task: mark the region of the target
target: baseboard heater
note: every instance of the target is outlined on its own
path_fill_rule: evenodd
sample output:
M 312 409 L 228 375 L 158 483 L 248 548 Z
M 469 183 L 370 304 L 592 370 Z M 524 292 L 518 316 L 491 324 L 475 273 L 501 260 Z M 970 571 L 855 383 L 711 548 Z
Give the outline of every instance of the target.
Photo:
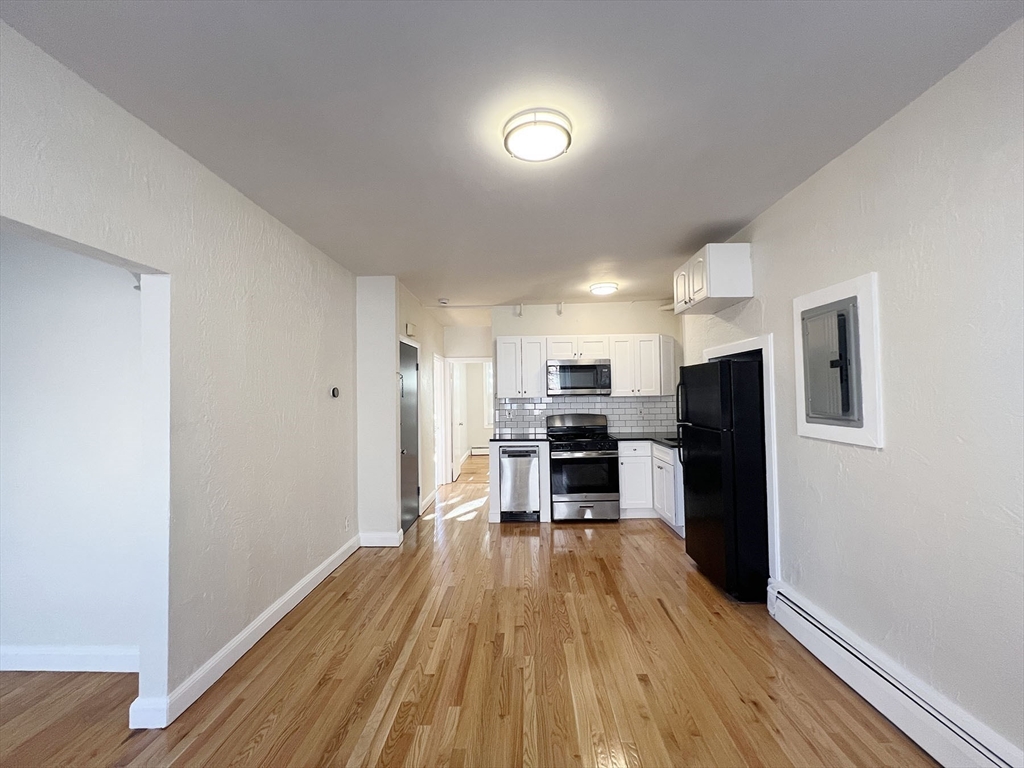
M 994 765 L 1000 768 L 1015 768 L 1012 764 L 1006 761 L 971 735 L 924 699 L 883 669 L 834 631 L 820 621 L 782 591 L 777 591 L 776 598 L 815 629 L 839 647 L 895 691 L 905 697 L 953 735 L 967 744 Z

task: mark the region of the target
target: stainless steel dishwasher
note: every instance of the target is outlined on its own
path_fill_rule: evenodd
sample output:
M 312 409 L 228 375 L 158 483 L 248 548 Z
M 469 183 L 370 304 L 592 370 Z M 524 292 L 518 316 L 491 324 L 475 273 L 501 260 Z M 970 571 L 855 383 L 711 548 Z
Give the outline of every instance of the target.
M 499 448 L 500 518 L 502 522 L 540 522 L 540 496 L 539 451 L 536 446 L 511 446 Z

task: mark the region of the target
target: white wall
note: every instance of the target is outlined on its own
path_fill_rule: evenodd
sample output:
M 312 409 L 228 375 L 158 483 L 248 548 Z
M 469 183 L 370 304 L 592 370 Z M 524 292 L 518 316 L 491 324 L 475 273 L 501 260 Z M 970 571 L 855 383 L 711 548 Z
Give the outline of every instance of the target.
M 398 384 L 399 360 L 398 315 L 399 284 L 393 276 L 357 277 L 357 363 L 359 374 L 357 378 L 358 420 L 358 506 L 359 528 L 364 544 L 396 545 L 401 542 L 399 449 L 400 445 L 400 393 Z
M 1024 26 L 1018 23 L 870 135 L 767 210 L 733 240 L 752 242 L 756 298 L 715 317 L 683 316 L 685 362 L 698 362 L 705 347 L 774 332 L 777 378 L 779 494 L 783 580 L 877 648 L 1019 747 L 1024 739 L 1024 570 L 1022 407 L 1022 322 L 1024 173 L 1022 69 Z M 876 450 L 797 437 L 792 298 L 871 271 L 879 272 L 885 448 Z
M 436 319 L 408 289 L 400 285 L 399 300 L 399 332 L 404 335 L 407 323 L 413 323 L 417 328 L 414 340 L 420 343 L 419 358 L 419 390 L 418 409 L 420 426 L 419 453 L 419 463 L 421 494 L 421 501 L 425 499 L 436 489 L 435 473 L 434 399 L 433 354 L 443 355 L 445 330 Z
M 9 28 L 0 23 L 0 66 L 4 82 L 0 113 L 0 216 L 171 274 L 171 538 L 169 679 L 172 687 L 183 681 L 284 593 L 343 546 L 355 534 L 355 282 L 353 276 L 209 171 Z M 334 385 L 342 391 L 339 399 L 329 396 Z
M 467 440 L 470 448 L 479 447 L 487 448 L 493 433 L 493 428 L 485 426 L 484 363 L 463 363 L 465 370 L 465 391 L 466 405 L 465 420 L 467 435 Z M 493 413 L 493 401 L 487 404 Z
M 509 306 L 494 307 L 492 311 L 492 336 L 545 335 L 658 333 L 679 338 L 680 331 L 678 321 L 672 312 L 658 309 L 666 302 L 651 301 L 617 302 L 612 301 L 574 304 L 564 303 L 562 315 L 557 314 L 556 305 L 523 305 L 521 318 L 515 315 L 517 308 Z M 666 277 L 666 290 L 671 292 L 671 275 Z M 493 350 L 489 350 L 487 356 L 493 356 Z
M 148 553 L 140 546 L 139 533 L 145 481 L 141 355 L 140 296 L 134 277 L 122 269 L 4 232 L 0 234 L 0 655 L 17 666 L 18 656 L 54 654 L 72 658 L 90 645 L 92 657 L 106 654 L 115 670 L 117 658 L 133 647 L 135 669 L 141 630 L 139 617 L 147 596 L 139 576 Z
M 491 326 L 444 326 L 444 355 L 448 357 L 493 357 L 494 353 Z

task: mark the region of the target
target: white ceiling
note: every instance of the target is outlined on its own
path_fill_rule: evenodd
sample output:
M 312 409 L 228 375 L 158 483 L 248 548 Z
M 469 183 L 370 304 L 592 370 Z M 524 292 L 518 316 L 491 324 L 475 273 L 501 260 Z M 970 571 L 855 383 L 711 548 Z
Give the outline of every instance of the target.
M 608 279 L 622 284 L 616 299 L 667 298 L 674 266 L 705 242 L 725 238 L 904 106 L 1023 14 L 1021 0 L 856 2 L 390 2 L 144 2 L 1 0 L 0 17 L 356 274 L 394 274 L 428 305 L 443 295 L 454 305 L 586 300 L 589 282 Z M 570 115 L 575 127 L 572 150 L 549 164 L 514 161 L 501 151 L 501 126 L 516 110 L 552 106 Z

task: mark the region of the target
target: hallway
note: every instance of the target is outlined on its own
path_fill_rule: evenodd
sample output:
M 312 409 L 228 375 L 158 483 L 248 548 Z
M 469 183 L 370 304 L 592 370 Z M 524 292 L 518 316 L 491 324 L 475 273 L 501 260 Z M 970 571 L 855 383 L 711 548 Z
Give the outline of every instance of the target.
M 128 731 L 123 717 L 136 685 L 133 675 L 0 673 L 0 761 L 5 765 L 384 765 L 435 766 L 932 765 L 929 758 L 810 655 L 757 605 L 736 605 L 711 588 L 683 555 L 683 543 L 655 519 L 600 525 L 487 525 L 487 458 L 475 456 L 395 549 L 360 549 L 278 624 L 190 709 L 164 731 Z

